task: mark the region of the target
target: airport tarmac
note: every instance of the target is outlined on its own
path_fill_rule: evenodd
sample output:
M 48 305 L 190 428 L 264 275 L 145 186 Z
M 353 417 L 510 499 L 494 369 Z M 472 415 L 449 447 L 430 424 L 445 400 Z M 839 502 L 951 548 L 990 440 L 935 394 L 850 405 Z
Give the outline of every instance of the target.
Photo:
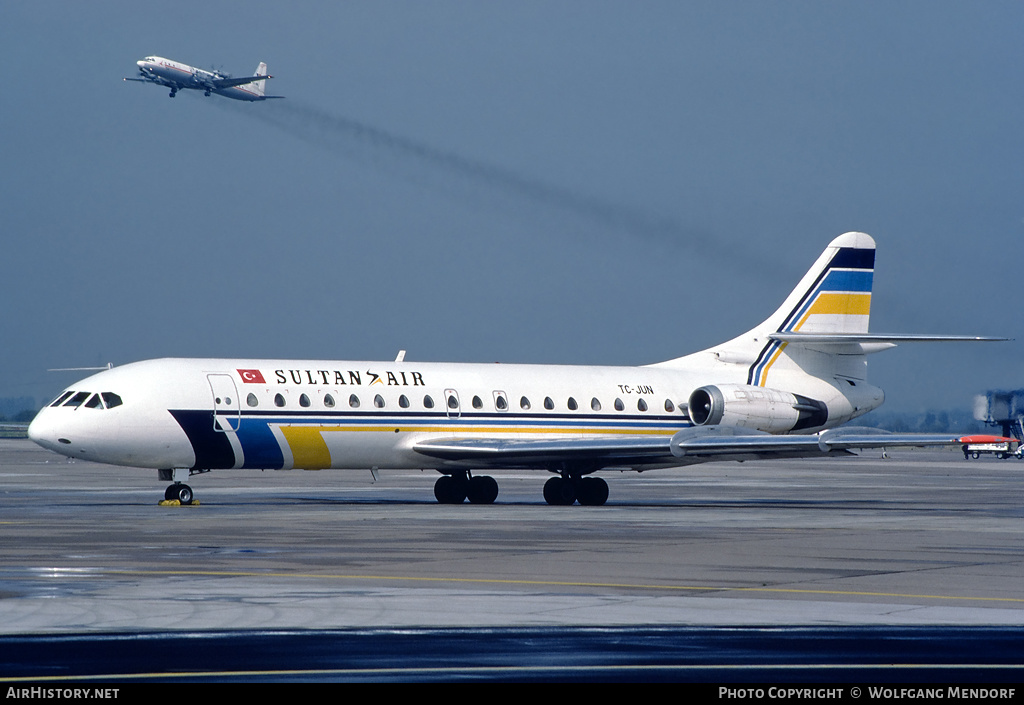
M 641 474 L 605 474 L 611 493 L 606 507 L 550 507 L 540 494 L 547 473 L 495 472 L 501 492 L 495 505 L 437 505 L 432 496 L 435 472 L 380 471 L 375 483 L 369 471 L 219 471 L 191 478 L 199 507 L 161 507 L 163 487 L 155 472 L 70 461 L 24 440 L 1 439 L 0 461 L 0 634 L 42 634 L 184 630 L 696 625 L 1024 625 L 1024 462 L 989 458 L 967 461 L 956 451 L 903 451 L 837 459 L 710 464 Z

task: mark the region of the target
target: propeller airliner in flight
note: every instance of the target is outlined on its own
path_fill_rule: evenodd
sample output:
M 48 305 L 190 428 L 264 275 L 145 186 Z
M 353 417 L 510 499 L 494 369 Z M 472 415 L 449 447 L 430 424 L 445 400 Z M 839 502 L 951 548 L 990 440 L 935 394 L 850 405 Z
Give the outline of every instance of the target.
M 157 56 L 148 56 L 136 63 L 139 68 L 139 77 L 123 79 L 129 81 L 155 83 L 170 88 L 169 97 L 174 98 L 179 90 L 185 89 L 202 90 L 206 96 L 214 94 L 238 100 L 255 101 L 283 98 L 283 96 L 269 96 L 265 94 L 265 81 L 273 76 L 267 75 L 267 65 L 261 61 L 253 76 L 235 78 L 220 72 L 201 69 Z
M 29 427 L 29 436 L 41 446 L 73 458 L 117 465 L 157 469 L 159 478 L 170 482 L 164 498 L 189 504 L 194 492 L 185 482 L 192 475 L 224 469 L 432 469 L 440 473 L 433 492 L 440 503 L 493 503 L 498 495 L 497 481 L 479 471 L 491 469 L 535 469 L 552 473 L 542 491 L 548 504 L 604 505 L 609 487 L 595 472 L 662 469 L 712 461 L 816 457 L 859 449 L 960 444 L 960 438 L 950 435 L 895 434 L 839 426 L 882 405 L 884 392 L 867 381 L 867 355 L 906 342 L 998 339 L 957 336 L 879 335 L 868 333 L 875 249 L 872 237 L 852 231 L 832 241 L 780 307 L 760 325 L 729 341 L 697 353 L 651 365 L 632 367 L 408 362 L 401 353 L 394 362 L 239 359 L 155 359 L 108 369 L 71 385 L 40 411 Z

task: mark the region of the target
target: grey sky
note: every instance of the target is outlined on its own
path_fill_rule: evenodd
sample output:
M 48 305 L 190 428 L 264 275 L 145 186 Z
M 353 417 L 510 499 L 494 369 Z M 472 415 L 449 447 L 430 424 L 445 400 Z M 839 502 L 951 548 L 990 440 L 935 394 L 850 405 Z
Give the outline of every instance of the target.
M 683 355 L 732 337 L 771 314 L 828 241 L 846 230 L 868 231 L 878 242 L 872 331 L 1001 335 L 1022 339 L 1019 301 L 1024 221 L 1024 5 L 1018 2 L 401 2 L 273 3 L 105 3 L 9 2 L 0 4 L 0 57 L 3 61 L 0 290 L 6 302 L 0 358 L 0 396 L 35 396 L 40 403 L 77 377 L 45 369 L 178 356 L 392 359 L 401 347 L 415 360 L 641 364 Z M 1024 385 L 1024 341 L 1001 345 L 908 345 L 870 358 L 871 380 L 886 389 L 889 410 L 968 405 L 977 390 Z M 274 76 L 267 89 L 289 100 L 247 104 L 120 81 L 148 53 L 244 75 L 264 59 Z

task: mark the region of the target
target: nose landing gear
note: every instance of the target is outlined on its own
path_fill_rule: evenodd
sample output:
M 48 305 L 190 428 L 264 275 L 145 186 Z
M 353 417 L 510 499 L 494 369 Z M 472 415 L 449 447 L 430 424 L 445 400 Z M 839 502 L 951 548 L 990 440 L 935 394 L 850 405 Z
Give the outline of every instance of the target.
M 192 488 L 184 482 L 193 474 L 209 472 L 208 470 L 195 470 L 187 468 L 158 469 L 158 478 L 163 481 L 172 481 L 171 485 L 167 486 L 164 493 L 164 502 L 176 502 L 183 506 L 200 504 L 195 500 Z
M 164 498 L 167 501 L 177 500 L 183 505 L 191 505 L 194 495 L 191 487 L 182 483 L 176 483 L 166 487 Z

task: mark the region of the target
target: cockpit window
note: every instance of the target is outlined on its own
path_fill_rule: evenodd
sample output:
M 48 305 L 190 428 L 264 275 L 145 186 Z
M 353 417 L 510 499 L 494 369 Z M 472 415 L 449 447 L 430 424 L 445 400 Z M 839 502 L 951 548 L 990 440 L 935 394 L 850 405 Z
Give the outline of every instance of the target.
M 86 391 L 79 392 L 71 391 L 66 391 L 48 405 L 52 407 L 62 406 L 76 408 L 83 406 L 92 409 L 109 409 L 119 406 L 123 403 L 120 396 L 112 392 L 94 393 Z
M 65 406 L 76 408 L 82 404 L 90 396 L 90 392 L 78 392 L 67 401 L 64 405 Z
M 55 407 L 66 401 L 68 397 L 75 393 L 70 390 L 64 392 L 59 396 L 55 400 L 48 405 L 51 407 Z

